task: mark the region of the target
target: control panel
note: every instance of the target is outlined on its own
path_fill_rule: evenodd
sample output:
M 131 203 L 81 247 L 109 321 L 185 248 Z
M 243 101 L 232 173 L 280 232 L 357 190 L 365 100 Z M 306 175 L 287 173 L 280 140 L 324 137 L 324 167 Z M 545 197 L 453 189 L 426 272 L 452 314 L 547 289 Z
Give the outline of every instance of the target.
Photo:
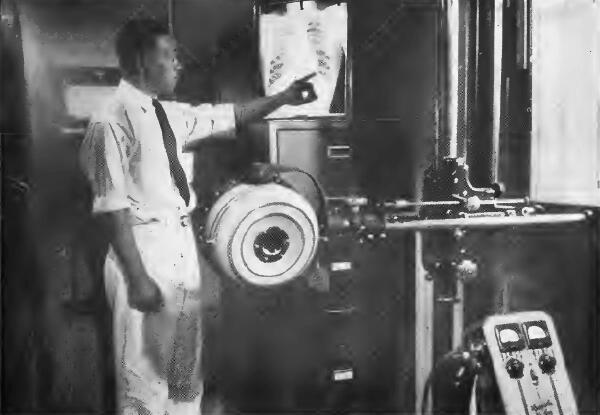
M 572 415 L 578 412 L 557 334 L 552 320 L 546 313 L 535 311 L 492 316 L 485 321 L 483 329 L 490 356 L 493 363 L 496 380 L 499 388 L 506 414 L 513 415 Z

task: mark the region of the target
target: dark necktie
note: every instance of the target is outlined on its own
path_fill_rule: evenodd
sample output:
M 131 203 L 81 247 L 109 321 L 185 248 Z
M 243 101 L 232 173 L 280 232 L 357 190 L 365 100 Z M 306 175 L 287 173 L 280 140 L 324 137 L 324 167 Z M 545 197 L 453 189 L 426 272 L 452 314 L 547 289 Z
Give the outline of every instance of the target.
M 171 174 L 179 191 L 187 206 L 189 204 L 190 194 L 186 176 L 177 156 L 177 148 L 176 139 L 168 120 L 164 109 L 157 99 L 153 99 L 152 102 L 155 108 L 155 112 L 159 122 L 162 133 L 163 141 L 168 158 Z

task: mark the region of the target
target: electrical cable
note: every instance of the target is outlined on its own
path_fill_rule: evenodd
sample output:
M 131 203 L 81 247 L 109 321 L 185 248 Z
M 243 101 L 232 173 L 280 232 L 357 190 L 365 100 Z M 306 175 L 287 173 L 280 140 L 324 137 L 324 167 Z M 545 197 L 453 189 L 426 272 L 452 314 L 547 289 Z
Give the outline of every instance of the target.
M 465 353 L 468 353 L 470 360 L 474 358 L 471 354 L 462 347 L 446 353 L 436 363 L 426 379 L 423 389 L 423 393 L 421 401 L 421 415 L 427 415 L 427 406 L 429 402 L 429 395 L 431 391 L 433 381 L 435 374 L 441 363 L 446 361 L 451 358 L 465 360 Z M 475 410 L 474 414 L 470 412 L 470 415 L 477 415 L 476 406 L 476 401 L 473 402 L 476 396 L 476 386 L 478 379 L 477 373 L 475 373 L 472 388 L 470 404 L 470 409 L 474 405 Z M 472 333 L 477 330 L 471 328 Z
M 469 415 L 476 415 L 478 414 L 477 405 L 477 390 L 478 376 L 476 373 L 473 380 L 473 384 L 471 390 L 471 394 L 469 404 Z
M 305 171 L 295 167 L 283 166 L 278 165 L 279 171 L 277 172 L 279 177 L 279 173 L 296 172 L 301 173 L 309 177 L 310 181 L 311 180 L 318 192 L 321 206 L 318 210 L 317 216 L 321 224 L 325 227 L 327 223 L 326 206 L 327 202 L 324 190 L 320 184 L 313 175 Z M 280 179 L 287 185 L 292 188 L 294 187 L 281 178 Z
M 440 363 L 443 362 L 454 355 L 463 353 L 461 350 L 459 353 L 459 348 L 446 353 L 442 356 L 434 366 L 430 372 L 427 378 L 423 388 L 423 392 L 421 404 L 421 415 L 427 415 L 426 407 L 429 402 L 428 396 L 431 390 L 431 386 L 433 379 L 434 374 L 438 368 Z

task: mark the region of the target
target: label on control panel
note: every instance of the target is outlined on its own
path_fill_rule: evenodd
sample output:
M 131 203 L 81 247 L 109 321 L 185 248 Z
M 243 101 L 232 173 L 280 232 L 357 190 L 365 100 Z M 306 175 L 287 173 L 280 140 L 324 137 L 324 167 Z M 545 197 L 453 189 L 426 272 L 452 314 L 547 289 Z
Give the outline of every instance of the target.
M 527 322 L 523 324 L 523 330 L 526 334 L 528 345 L 530 349 L 537 349 L 549 347 L 552 345 L 552 341 L 548 331 L 547 324 L 543 321 L 535 321 L 531 322 Z
M 354 377 L 354 373 L 352 369 L 353 368 L 347 368 L 343 369 L 338 369 L 333 371 L 333 380 L 337 382 L 342 381 L 348 381 L 353 379 Z
M 522 333 L 518 324 L 514 324 L 505 324 L 499 325 L 495 327 L 496 336 L 501 353 L 518 351 L 525 349 L 525 339 Z
M 557 412 L 554 403 L 549 400 L 549 399 L 542 402 L 539 402 L 535 404 L 531 404 L 530 407 L 531 413 L 535 415 L 553 415 Z
M 352 263 L 350 262 L 331 262 L 330 267 L 331 271 L 335 272 L 344 271 L 348 271 L 352 269 Z

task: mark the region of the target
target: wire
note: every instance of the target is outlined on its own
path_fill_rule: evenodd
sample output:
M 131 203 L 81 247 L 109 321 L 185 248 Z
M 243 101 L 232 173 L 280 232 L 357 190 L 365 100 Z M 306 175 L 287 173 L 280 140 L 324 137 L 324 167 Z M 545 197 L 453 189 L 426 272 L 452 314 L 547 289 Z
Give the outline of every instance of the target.
M 473 384 L 471 389 L 471 393 L 469 405 L 469 415 L 477 415 L 478 412 L 477 407 L 477 390 L 478 376 L 476 373 L 473 380 Z
M 473 355 L 464 349 L 464 346 L 445 353 L 436 363 L 426 379 L 423 389 L 423 393 L 421 401 L 421 415 L 427 415 L 427 406 L 429 402 L 429 394 L 430 394 L 435 373 L 439 368 L 440 364 L 451 358 L 465 360 L 465 353 L 469 353 L 471 359 L 478 359 Z M 469 403 L 469 415 L 477 415 L 477 405 L 476 396 L 477 390 L 476 386 L 478 381 L 478 374 L 474 373 L 473 384 L 471 388 L 471 395 Z
M 428 397 L 429 393 L 431 389 L 431 385 L 433 380 L 433 376 L 440 364 L 442 362 L 456 354 L 462 354 L 462 350 L 461 352 L 459 348 L 448 352 L 442 356 L 434 366 L 430 372 L 427 378 L 423 388 L 423 392 L 421 404 L 421 415 L 427 415 L 426 407 L 429 402 Z
M 291 167 L 280 165 L 279 164 L 280 172 L 297 172 L 305 174 L 313 183 L 319 194 L 321 205 L 318 214 L 319 221 L 325 225 L 327 224 L 326 206 L 327 203 L 325 193 L 322 187 L 313 175 L 305 171 L 295 167 Z M 284 182 L 286 181 L 282 179 Z
M 432 370 L 429 374 L 426 380 L 423 390 L 423 394 L 421 404 L 421 413 L 422 415 L 426 415 L 427 413 L 426 407 L 429 402 L 428 396 L 430 391 L 431 387 L 432 378 L 434 370 Z

